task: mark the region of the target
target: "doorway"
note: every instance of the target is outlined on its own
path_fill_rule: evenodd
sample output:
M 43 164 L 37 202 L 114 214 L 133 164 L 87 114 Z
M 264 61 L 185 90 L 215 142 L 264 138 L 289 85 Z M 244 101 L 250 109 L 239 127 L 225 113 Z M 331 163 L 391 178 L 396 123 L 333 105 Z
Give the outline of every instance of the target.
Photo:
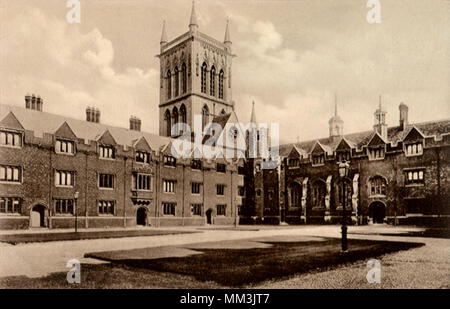
M 369 207 L 369 216 L 372 218 L 373 222 L 378 224 L 380 223 L 384 223 L 385 213 L 385 207 L 384 203 L 377 201 L 372 203 L 371 203 Z
M 31 223 L 31 227 L 44 227 L 46 226 L 45 221 L 45 210 L 46 210 L 45 206 L 41 205 L 37 205 L 33 207 L 30 215 Z
M 208 225 L 211 225 L 212 223 L 212 210 L 211 208 L 207 210 L 205 214 L 206 214 L 206 220 Z
M 137 225 L 146 226 L 147 216 L 147 210 L 143 207 L 142 207 L 137 210 L 136 221 Z

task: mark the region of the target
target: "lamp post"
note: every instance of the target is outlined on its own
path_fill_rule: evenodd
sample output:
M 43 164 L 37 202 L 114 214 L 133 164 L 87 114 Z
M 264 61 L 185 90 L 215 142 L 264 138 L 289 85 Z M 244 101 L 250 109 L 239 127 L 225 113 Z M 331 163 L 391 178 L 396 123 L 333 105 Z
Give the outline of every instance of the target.
M 348 175 L 349 169 L 349 163 L 345 161 L 344 161 L 339 164 L 339 175 L 341 179 L 343 192 L 342 205 L 343 203 L 342 220 L 342 228 L 341 226 L 342 234 L 342 252 L 346 252 L 347 250 L 347 236 L 346 215 L 346 185 L 345 181 Z
M 77 200 L 79 196 L 79 192 L 78 191 L 74 193 L 74 204 L 75 220 L 75 233 L 77 233 L 77 225 L 78 217 L 77 204 Z

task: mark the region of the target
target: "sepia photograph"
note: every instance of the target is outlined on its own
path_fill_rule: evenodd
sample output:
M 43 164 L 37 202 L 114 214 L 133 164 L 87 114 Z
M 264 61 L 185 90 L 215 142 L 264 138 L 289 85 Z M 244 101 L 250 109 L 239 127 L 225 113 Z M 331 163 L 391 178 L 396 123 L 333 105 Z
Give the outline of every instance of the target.
M 306 290 L 335 290 L 450 289 L 450 0 L 0 0 L 0 290 L 144 289 L 175 306 L 226 307 L 235 305 L 264 306 L 281 304 L 281 293 L 294 299 Z

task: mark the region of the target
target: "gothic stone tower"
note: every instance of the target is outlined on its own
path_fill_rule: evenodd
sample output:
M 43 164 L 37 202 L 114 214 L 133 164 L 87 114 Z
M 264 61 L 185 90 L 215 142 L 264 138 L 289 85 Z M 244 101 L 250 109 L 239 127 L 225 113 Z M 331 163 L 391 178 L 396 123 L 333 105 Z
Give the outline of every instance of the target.
M 193 132 L 194 129 L 194 115 L 202 115 L 202 121 L 203 127 L 212 120 L 214 116 L 231 112 L 233 108 L 232 93 L 232 59 L 231 42 L 228 21 L 226 26 L 225 37 L 223 43 L 199 31 L 195 9 L 195 3 L 193 2 L 189 27 L 189 31 L 168 42 L 164 22 L 160 46 L 160 92 L 159 115 L 160 122 L 159 134 L 165 136 L 178 136 L 181 132 L 177 130 L 172 135 L 171 128 L 175 123 L 187 123 Z

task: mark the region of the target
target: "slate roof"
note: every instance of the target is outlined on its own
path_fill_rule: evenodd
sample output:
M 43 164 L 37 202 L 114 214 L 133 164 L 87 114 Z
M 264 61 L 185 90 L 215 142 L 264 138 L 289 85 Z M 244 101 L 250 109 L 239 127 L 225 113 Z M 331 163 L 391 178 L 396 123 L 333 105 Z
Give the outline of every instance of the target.
M 417 128 L 425 137 L 437 136 L 450 133 L 450 119 L 446 119 L 442 120 L 411 124 L 407 126 L 403 130 L 398 126 L 388 128 L 387 143 L 397 144 L 397 142 L 402 141 L 413 127 Z M 310 153 L 317 142 L 318 142 L 323 146 L 327 147 L 332 150 L 336 148 L 340 142 L 340 139 L 335 139 L 328 137 L 319 139 L 306 141 L 297 143 L 292 143 L 280 145 L 279 150 L 280 157 L 288 156 L 291 151 L 292 147 L 296 146 L 298 153 Z M 365 131 L 344 135 L 344 137 L 352 146 L 354 148 L 360 149 L 369 143 L 375 133 L 372 129 L 369 131 Z
M 54 114 L 23 108 L 22 107 L 0 104 L 0 122 L 11 113 L 16 117 L 25 130 L 34 131 L 35 137 L 43 137 L 43 133 L 53 134 L 66 122 L 77 137 L 85 140 L 85 143 L 98 140 L 108 130 L 118 145 L 132 146 L 140 137 L 145 137 L 149 145 L 154 151 L 158 152 L 161 147 L 170 143 L 171 138 L 158 135 L 146 132 L 141 132 L 113 126 L 76 119 Z

